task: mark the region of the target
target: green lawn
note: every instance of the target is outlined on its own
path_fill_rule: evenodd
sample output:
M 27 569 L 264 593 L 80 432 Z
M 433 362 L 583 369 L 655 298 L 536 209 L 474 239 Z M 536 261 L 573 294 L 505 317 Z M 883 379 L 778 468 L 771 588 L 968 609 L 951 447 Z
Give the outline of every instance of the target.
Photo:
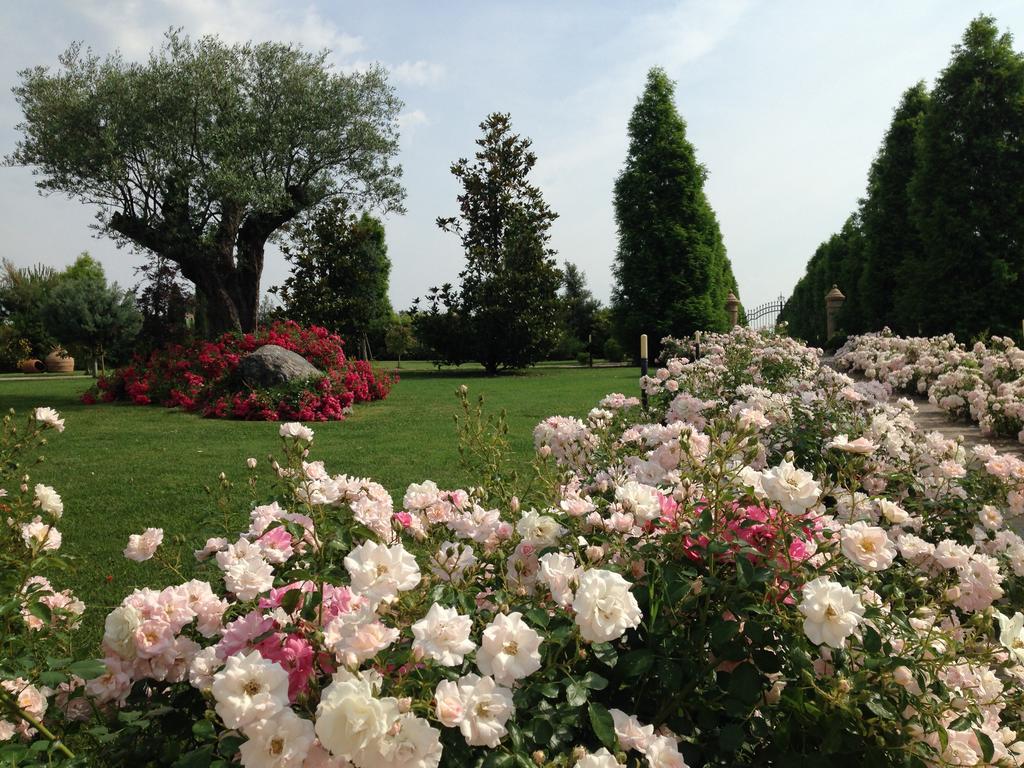
M 88 606 L 85 637 L 94 639 L 106 612 L 135 586 L 160 585 L 163 579 L 152 564 L 134 564 L 120 556 L 129 534 L 150 526 L 164 528 L 170 546 L 189 551 L 202 545 L 206 534 L 197 524 L 212 503 L 202 487 L 214 483 L 220 471 L 240 480 L 246 475 L 245 458 L 252 456 L 262 459 L 278 448 L 277 424 L 202 419 L 173 409 L 119 405 L 81 405 L 78 398 L 90 381 L 71 377 L 28 381 L 0 380 L 0 407 L 24 413 L 38 405 L 54 406 L 66 419 L 66 432 L 52 435 L 45 463 L 33 470 L 33 481 L 53 485 L 64 498 L 65 512 L 61 525 L 66 550 L 78 558 L 71 584 Z M 542 368 L 523 374 L 488 379 L 472 368 L 436 371 L 424 363 L 403 363 L 400 381 L 385 401 L 357 406 L 346 422 L 317 424 L 312 458 L 325 460 L 329 471 L 370 477 L 386 486 L 399 502 L 407 484 L 433 478 L 441 487 L 458 487 L 469 482 L 460 469 L 454 437 L 455 389 L 465 383 L 473 394 L 484 393 L 489 410 L 507 409 L 512 446 L 526 458 L 532 450 L 532 429 L 539 420 L 554 414 L 583 416 L 604 394 L 613 391 L 632 393 L 637 389 L 638 368 Z M 245 526 L 245 511 L 238 511 L 239 529 Z

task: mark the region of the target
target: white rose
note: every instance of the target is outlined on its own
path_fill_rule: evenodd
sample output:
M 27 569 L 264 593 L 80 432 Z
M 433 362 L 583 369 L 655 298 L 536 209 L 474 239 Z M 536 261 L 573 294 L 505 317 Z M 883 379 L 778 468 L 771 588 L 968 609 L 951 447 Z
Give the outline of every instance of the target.
M 122 605 L 110 612 L 106 617 L 103 640 L 104 646 L 108 648 L 122 658 L 132 659 L 136 657 L 135 634 L 142 622 L 142 618 L 137 609 L 130 605 Z
M 604 642 L 620 638 L 627 629 L 637 627 L 643 618 L 639 605 L 630 591 L 631 584 L 618 573 L 600 569 L 592 569 L 583 572 L 579 577 L 579 584 L 572 606 L 575 613 L 575 619 L 584 640 L 591 642 Z
M 156 528 L 147 528 L 143 534 L 130 534 L 127 546 L 123 552 L 125 558 L 138 562 L 142 562 L 152 558 L 163 539 L 164 533 L 162 529 Z
M 661 516 L 661 508 L 657 492 L 654 487 L 636 482 L 631 480 L 617 487 L 615 493 L 615 498 L 623 507 L 627 513 L 633 514 L 642 521 L 648 521 L 656 519 Z
M 840 648 L 844 645 L 845 639 L 855 631 L 864 613 L 864 608 L 859 597 L 847 587 L 822 576 L 802 586 L 803 600 L 798 607 L 805 617 L 803 628 L 810 641 L 816 645 L 827 645 L 833 648 Z
M 47 426 L 55 429 L 59 432 L 63 432 L 65 428 L 64 421 L 56 410 L 49 407 L 37 407 L 34 412 L 34 417 L 36 421 Z
M 817 503 L 821 489 L 811 473 L 798 469 L 790 462 L 784 460 L 780 464 L 761 473 L 762 486 L 766 495 L 781 506 L 788 513 L 796 515 L 802 514 Z
M 416 560 L 400 543 L 387 547 L 372 541 L 367 541 L 352 550 L 344 559 L 344 564 L 351 577 L 351 588 L 359 594 L 373 601 L 392 602 L 397 596 L 398 592 L 412 589 L 419 584 L 421 576 Z
M 297 715 L 289 707 L 270 718 L 258 721 L 249 727 L 246 732 L 249 739 L 240 746 L 241 764 L 247 768 L 301 768 L 315 739 L 313 723 Z
M 446 608 L 434 602 L 424 618 L 413 624 L 411 628 L 414 635 L 413 651 L 423 657 L 432 659 L 445 666 L 454 666 L 462 664 L 465 655 L 473 651 L 477 647 L 470 638 L 472 623 L 471 617 L 460 615 L 455 608 Z
M 866 570 L 873 571 L 881 571 L 890 567 L 897 553 L 896 547 L 881 527 L 871 526 L 862 520 L 843 527 L 841 534 L 841 548 L 847 558 Z
M 458 726 L 468 745 L 495 748 L 507 733 L 506 724 L 514 713 L 514 705 L 511 690 L 496 684 L 492 677 L 479 677 L 473 673 L 459 678 L 457 685 L 446 681 L 438 685 L 436 694 L 438 718 L 446 725 Z
M 577 578 L 578 568 L 575 559 L 570 555 L 558 553 L 549 553 L 540 558 L 540 564 L 539 577 L 548 587 L 555 602 L 564 607 L 570 606 L 574 598 L 572 588 Z
M 379 742 L 373 745 L 362 753 L 359 765 L 377 768 L 437 768 L 442 754 L 439 730 L 431 726 L 428 721 L 409 713 L 400 716 Z
M 56 519 L 61 518 L 63 511 L 63 505 L 61 497 L 52 487 L 42 484 L 36 484 L 34 488 L 35 499 L 33 506 L 38 507 L 41 511 L 50 515 Z
M 893 524 L 901 524 L 909 521 L 910 515 L 901 507 L 892 501 L 885 499 L 877 499 L 876 504 L 881 515 L 888 521 Z
M 279 431 L 280 437 L 292 438 L 308 442 L 312 442 L 314 434 L 313 430 L 297 422 L 288 422 L 281 425 Z
M 637 750 L 645 753 L 647 745 L 653 737 L 654 730 L 653 725 L 642 725 L 635 716 L 628 715 L 620 709 L 612 709 L 608 710 L 612 716 L 615 730 L 620 746 L 624 751 Z
M 281 666 L 262 657 L 258 651 L 251 651 L 247 654 L 231 656 L 226 660 L 225 667 L 214 675 L 211 691 L 216 702 L 215 709 L 227 727 L 245 730 L 249 726 L 274 716 L 288 705 L 288 674 Z
M 481 646 L 476 655 L 477 666 L 484 675 L 492 675 L 500 685 L 512 686 L 516 680 L 527 676 L 538 670 L 541 665 L 541 657 L 538 650 L 542 642 L 540 635 L 523 621 L 521 613 L 514 612 L 510 614 L 499 614 L 483 632 Z
M 400 713 L 397 700 L 393 698 L 376 698 L 372 681 L 365 675 L 356 676 L 343 671 L 335 675 L 333 682 L 323 690 L 316 714 L 315 732 L 321 743 L 335 756 L 350 760 L 354 760 L 378 743 L 399 717 Z
M 579 760 L 576 764 L 576 768 L 620 768 L 621 764 L 616 759 L 607 749 L 603 747 L 596 752 L 588 754 Z
M 535 510 L 531 510 L 522 514 L 516 525 L 516 530 L 524 541 L 538 548 L 543 548 L 557 544 L 560 537 L 566 533 L 566 529 L 561 526 L 554 518 L 540 514 Z

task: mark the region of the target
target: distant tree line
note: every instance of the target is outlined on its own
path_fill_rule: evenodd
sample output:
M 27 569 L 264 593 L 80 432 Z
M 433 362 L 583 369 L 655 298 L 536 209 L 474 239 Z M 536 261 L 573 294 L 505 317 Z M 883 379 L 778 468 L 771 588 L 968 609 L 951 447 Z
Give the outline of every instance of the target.
M 993 18 L 981 16 L 972 21 L 930 94 L 922 81 L 904 92 L 869 173 L 866 194 L 840 231 L 818 247 L 781 314 L 793 334 L 816 343 L 826 343 L 824 295 L 835 283 L 847 297 L 838 322 L 842 334 L 876 330 L 886 326 L 902 334 L 939 334 L 953 331 L 962 341 L 984 334 L 1018 334 L 1023 313 L 1020 301 L 1024 293 L 1024 56 L 1014 50 L 1011 34 L 1000 32 Z

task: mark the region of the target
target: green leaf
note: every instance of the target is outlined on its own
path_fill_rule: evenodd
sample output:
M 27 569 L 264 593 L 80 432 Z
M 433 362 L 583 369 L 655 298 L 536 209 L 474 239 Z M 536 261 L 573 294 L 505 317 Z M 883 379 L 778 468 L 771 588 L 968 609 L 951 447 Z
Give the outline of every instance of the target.
M 571 682 L 566 689 L 566 700 L 569 705 L 574 707 L 581 706 L 586 703 L 589 695 L 587 688 L 580 682 Z
M 514 757 L 511 753 L 501 752 L 492 752 L 485 760 L 483 764 L 483 768 L 512 768 L 514 765 Z
M 873 628 L 868 625 L 865 629 L 863 637 L 863 645 L 866 651 L 870 653 L 877 653 L 881 651 L 882 645 L 882 640 L 880 634 Z
M 591 725 L 596 736 L 608 749 L 614 751 L 618 749 L 618 740 L 615 732 L 613 719 L 608 709 L 598 702 L 591 702 L 588 707 L 588 713 Z
M 546 747 L 549 743 L 554 733 L 551 723 L 546 718 L 535 718 L 530 724 L 529 729 L 532 734 L 532 738 L 535 743 L 542 747 Z
M 612 644 L 606 642 L 591 645 L 591 649 L 595 656 L 601 663 L 610 668 L 614 668 L 618 660 L 618 653 Z
M 539 608 L 533 608 L 525 612 L 525 617 L 532 623 L 542 628 L 547 628 L 550 622 L 550 617 L 547 611 Z
M 737 751 L 744 743 L 746 736 L 742 728 L 738 725 L 733 723 L 723 727 L 719 733 L 719 744 L 724 751 L 731 752 Z
M 215 727 L 211 721 L 204 719 L 194 723 L 192 727 L 192 733 L 199 740 L 204 741 L 213 739 L 216 735 Z
M 280 606 L 288 614 L 293 614 L 305 595 L 300 588 L 290 589 L 281 599 Z
M 28 611 L 33 616 L 48 624 L 52 622 L 52 611 L 47 605 L 37 602 L 33 602 L 28 605 Z
M 643 648 L 626 654 L 620 658 L 618 669 L 622 676 L 627 679 L 640 677 L 650 671 L 654 664 L 655 660 L 655 655 L 653 651 L 647 648 Z
M 69 665 L 69 671 L 73 674 L 78 676 L 86 680 L 90 680 L 105 674 L 107 669 L 106 664 L 103 660 L 95 659 L 88 659 L 75 662 Z
M 173 764 L 172 768 L 208 768 L 213 758 L 213 745 L 205 745 L 198 749 L 184 755 Z
M 991 763 L 994 756 L 994 745 L 990 737 L 985 733 L 979 729 L 975 728 L 973 730 L 981 747 L 983 759 L 985 763 Z
M 729 675 L 728 688 L 731 695 L 737 699 L 746 703 L 751 704 L 758 700 L 762 695 L 764 678 L 754 665 L 749 663 L 743 663 L 736 667 Z
M 608 684 L 608 680 L 602 676 L 594 672 L 588 672 L 582 679 L 583 685 L 592 690 L 604 690 Z

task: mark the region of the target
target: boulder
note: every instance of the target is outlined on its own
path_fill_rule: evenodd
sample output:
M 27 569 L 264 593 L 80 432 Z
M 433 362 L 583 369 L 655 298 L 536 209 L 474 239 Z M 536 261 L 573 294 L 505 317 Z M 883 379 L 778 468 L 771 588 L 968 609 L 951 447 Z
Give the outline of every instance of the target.
M 324 374 L 299 354 L 274 344 L 266 344 L 242 358 L 239 364 L 239 372 L 243 381 L 247 386 L 255 388 L 266 388 L 278 386 L 296 380 L 301 380 Z

